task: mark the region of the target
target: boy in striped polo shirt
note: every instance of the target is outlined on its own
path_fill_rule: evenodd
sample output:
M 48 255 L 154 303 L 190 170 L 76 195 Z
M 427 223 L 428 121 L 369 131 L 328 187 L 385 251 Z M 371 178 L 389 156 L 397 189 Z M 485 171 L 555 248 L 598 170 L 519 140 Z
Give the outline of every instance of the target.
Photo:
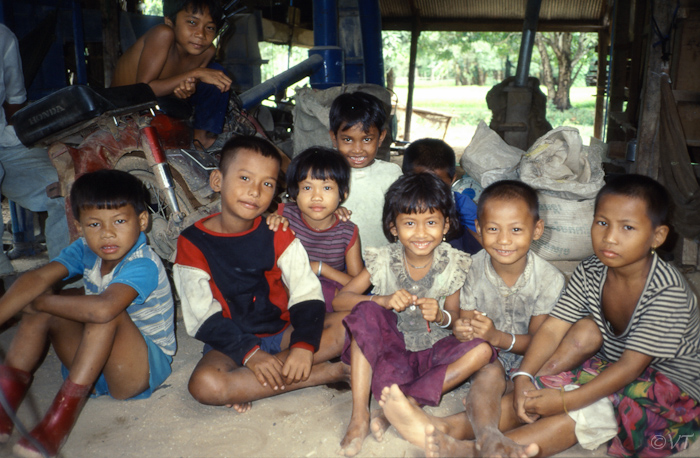
M 0 372 L 0 387 L 15 412 L 31 384 L 32 374 L 45 355 L 46 345 L 49 341 L 63 364 L 64 382 L 44 418 L 31 433 L 34 443 L 22 438 L 14 448 L 15 454 L 26 457 L 58 454 L 94 386 L 94 395 L 108 394 L 117 399 L 147 398 L 171 373 L 170 364 L 176 349 L 173 299 L 165 270 L 160 260 L 147 244 L 145 233 L 149 218 L 146 189 L 135 176 L 115 170 L 102 170 L 78 177 L 71 190 L 71 205 L 81 237 L 62 251 L 60 255 L 48 264 L 21 276 L 0 300 L 0 325 L 21 312 L 21 320 Z M 82 274 L 85 292 L 52 294 L 51 290 L 57 283 Z M 7 413 L 0 407 L 0 441 L 7 442 L 14 426 Z M 34 442 L 44 449 L 38 450 Z
M 685 450 L 700 434 L 700 316 L 696 297 L 680 273 L 656 254 L 655 250 L 664 243 L 669 232 L 671 199 L 664 187 L 649 177 L 631 174 L 614 178 L 600 190 L 596 198 L 594 219 L 591 231 L 594 254 L 577 267 L 564 293 L 531 342 L 519 370 L 511 376 L 515 384 L 513 396 L 504 398 L 500 428 L 508 431 L 505 435 L 518 444 L 535 443 L 539 448 L 537 456 L 551 456 L 578 443 L 591 450 L 606 442 L 608 455 L 619 457 L 644 456 L 662 457 Z M 431 426 L 426 427 L 426 456 L 466 456 L 474 451 L 474 444 L 449 438 Z M 592 349 L 595 355 L 585 354 Z M 568 345 L 573 340 L 579 345 Z

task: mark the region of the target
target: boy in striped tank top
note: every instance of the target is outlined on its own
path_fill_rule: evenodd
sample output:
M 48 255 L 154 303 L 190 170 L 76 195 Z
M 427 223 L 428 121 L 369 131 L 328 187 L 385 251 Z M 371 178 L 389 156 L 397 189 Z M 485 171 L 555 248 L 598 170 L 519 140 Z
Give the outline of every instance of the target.
M 339 290 L 363 270 L 363 266 L 357 225 L 348 220 L 344 221 L 336 215 L 336 210 L 347 197 L 349 191 L 350 169 L 346 159 L 337 151 L 321 147 L 311 147 L 295 157 L 287 168 L 288 195 L 295 203 L 281 204 L 276 211 L 289 220 L 289 225 L 308 253 L 312 270 L 320 279 L 323 290 L 327 313 L 333 312 L 332 301 Z
M 665 242 L 669 229 L 671 199 L 663 186 L 651 178 L 639 175 L 623 175 L 604 185 L 596 198 L 594 219 L 591 231 L 594 254 L 577 267 L 562 297 L 534 337 L 517 372 L 512 375 L 515 385 L 514 396 L 504 402 L 500 427 L 509 431 L 506 435 L 519 444 L 537 443 L 541 457 L 556 454 L 577 443 L 592 450 L 605 442 L 610 456 L 666 456 L 686 449 L 700 434 L 700 317 L 696 298 L 680 273 L 656 254 L 655 250 Z M 427 456 L 463 456 L 474 451 L 473 443 L 454 441 L 429 425 L 426 429 Z M 580 351 L 572 351 L 571 341 L 579 343 Z M 594 432 L 586 423 L 596 426 Z
M 161 261 L 148 245 L 144 232 L 148 225 L 148 192 L 138 178 L 125 172 L 114 170 L 102 170 L 83 175 L 74 182 L 70 196 L 72 210 L 81 238 L 64 249 L 58 257 L 44 266 L 21 276 L 0 300 L 0 325 L 19 312 L 21 320 L 0 372 L 0 386 L 12 410 L 16 411 L 29 388 L 34 372 L 44 357 L 49 342 L 62 363 L 64 382 L 44 418 L 31 432 L 32 442 L 23 437 L 14 447 L 14 454 L 25 457 L 55 456 L 67 438 L 91 391 L 96 396 L 108 394 L 117 399 L 146 399 L 171 373 L 171 361 L 176 349 L 173 300 L 167 275 Z M 53 294 L 51 289 L 60 282 L 80 275 L 83 277 L 84 291 Z M 7 412 L 0 407 L 0 442 L 7 442 L 14 426 Z

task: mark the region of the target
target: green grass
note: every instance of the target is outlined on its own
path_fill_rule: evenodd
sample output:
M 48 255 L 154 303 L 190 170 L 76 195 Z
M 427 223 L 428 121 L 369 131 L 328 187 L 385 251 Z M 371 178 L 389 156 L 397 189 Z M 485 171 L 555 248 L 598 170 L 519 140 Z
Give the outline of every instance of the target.
M 463 147 L 468 144 L 479 121 L 483 120 L 488 124 L 491 118 L 491 112 L 486 105 L 486 95 L 492 86 L 455 86 L 448 82 L 420 82 L 415 89 L 413 107 L 453 116 L 444 139 L 454 147 Z M 573 108 L 562 113 L 550 105 L 547 110 L 547 118 L 553 127 L 568 126 L 579 128 L 584 143 L 588 144 L 593 132 L 595 100 L 595 87 L 575 87 L 571 89 L 570 96 Z M 411 138 L 413 140 L 424 137 L 442 137 L 445 128 L 414 115 L 412 119 Z M 407 97 L 407 86 L 399 86 L 395 88 L 400 106 L 405 106 Z M 403 120 L 400 114 L 399 131 L 403 131 Z

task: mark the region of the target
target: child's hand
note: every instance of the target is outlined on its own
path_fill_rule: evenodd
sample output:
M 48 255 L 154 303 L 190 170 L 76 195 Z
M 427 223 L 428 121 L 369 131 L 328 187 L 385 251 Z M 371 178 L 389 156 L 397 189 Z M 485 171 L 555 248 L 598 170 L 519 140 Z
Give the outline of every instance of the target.
M 195 76 L 199 81 L 216 86 L 221 92 L 225 92 L 229 90 L 232 81 L 223 71 L 207 68 L 197 68 Z
M 533 392 L 537 392 L 537 387 L 532 383 L 528 377 L 524 376 L 521 376 L 514 378 L 514 391 L 513 406 L 520 421 L 526 423 L 532 423 L 539 419 L 539 415 L 533 412 L 527 412 L 525 404 L 528 400 L 527 394 Z
M 182 99 L 186 99 L 195 93 L 196 85 L 196 79 L 193 77 L 187 77 L 185 80 L 181 81 L 179 86 L 172 92 L 176 97 Z
M 495 328 L 492 320 L 481 312 L 475 311 L 474 315 L 471 320 L 471 325 L 474 331 L 474 336 L 483 339 L 492 345 L 496 345 L 499 335 L 499 331 Z
M 335 213 L 336 217 L 337 217 L 344 222 L 349 220 L 352 213 L 351 211 L 344 207 L 340 206 L 336 209 Z
M 562 393 L 556 389 L 547 388 L 538 390 L 536 389 L 528 390 L 523 393 L 524 399 L 524 410 L 531 418 L 535 417 L 550 416 L 557 414 L 564 413 Z
M 441 315 L 439 311 L 440 310 L 439 305 L 437 300 L 432 298 L 415 298 L 415 304 L 420 307 L 423 317 L 426 321 L 431 322 L 436 322 Z M 414 298 L 417 296 L 413 296 Z
M 246 363 L 245 366 L 252 370 L 260 384 L 263 386 L 269 386 L 276 390 L 285 388 L 282 376 L 283 363 L 276 357 L 262 350 L 258 350 Z
M 465 342 L 473 340 L 474 336 L 474 330 L 471 324 L 471 320 L 464 318 L 457 318 L 453 323 L 453 334 L 460 342 Z
M 281 224 L 282 231 L 286 231 L 289 225 L 289 220 L 285 217 L 276 213 L 271 213 L 266 219 L 266 224 L 268 225 L 269 229 L 275 232 L 279 229 Z
M 307 380 L 310 374 L 313 363 L 313 353 L 308 350 L 300 348 L 292 348 L 285 362 L 282 370 L 282 374 L 284 377 L 287 384 L 298 383 L 298 382 Z
M 387 309 L 392 309 L 400 312 L 406 309 L 410 305 L 414 304 L 413 296 L 404 289 L 401 289 L 389 296 L 384 307 Z

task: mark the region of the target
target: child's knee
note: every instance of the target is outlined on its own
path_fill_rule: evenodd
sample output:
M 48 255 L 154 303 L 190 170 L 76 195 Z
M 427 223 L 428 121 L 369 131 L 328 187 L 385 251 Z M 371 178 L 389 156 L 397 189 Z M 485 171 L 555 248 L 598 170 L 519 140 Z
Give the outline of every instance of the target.
M 196 369 L 191 376 L 188 385 L 188 390 L 195 400 L 204 404 L 212 404 L 211 399 L 220 395 L 224 388 L 221 373 L 215 369 L 209 368 L 203 369 Z
M 490 363 L 491 359 L 494 354 L 493 348 L 489 343 L 483 342 L 473 348 L 470 352 L 477 360 L 481 364 L 482 368 Z
M 489 384 L 502 382 L 505 383 L 505 375 L 503 367 L 497 362 L 492 363 L 488 363 L 477 372 L 474 377 L 475 384 L 477 380 L 481 382 L 488 381 Z
M 603 342 L 603 337 L 597 325 L 593 319 L 589 318 L 584 318 L 575 323 L 569 331 L 568 338 L 576 350 L 587 353 L 598 350 Z

